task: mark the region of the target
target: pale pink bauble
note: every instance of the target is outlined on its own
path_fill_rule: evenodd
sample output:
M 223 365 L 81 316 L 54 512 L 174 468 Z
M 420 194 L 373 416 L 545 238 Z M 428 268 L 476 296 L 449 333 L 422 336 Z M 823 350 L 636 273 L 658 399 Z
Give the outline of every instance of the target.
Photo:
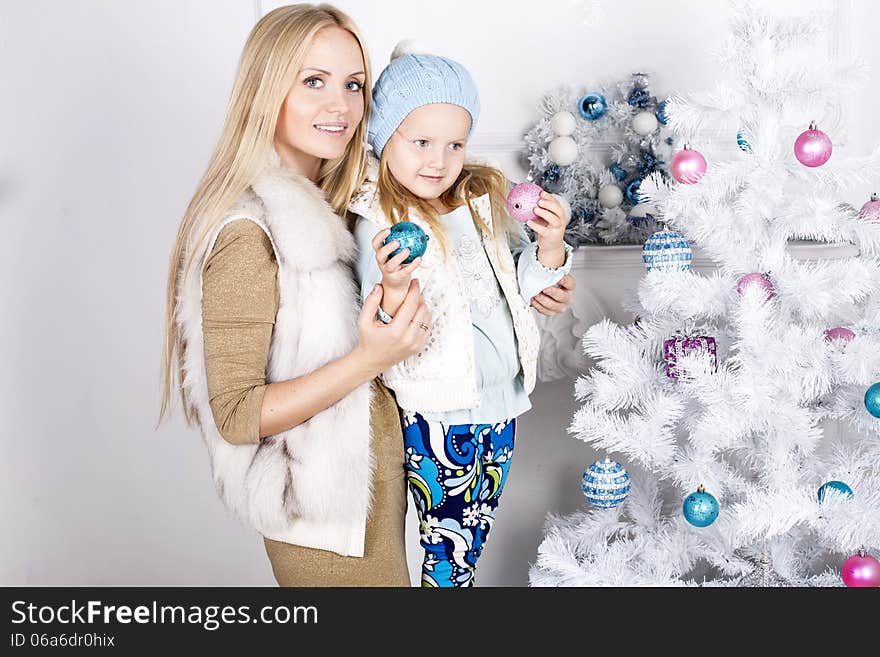
M 880 587 L 880 563 L 877 559 L 861 550 L 860 549 L 859 553 L 847 558 L 841 569 L 841 575 L 844 582 L 847 587 Z
M 525 223 L 538 219 L 534 212 L 542 191 L 542 188 L 535 184 L 530 182 L 525 182 L 516 185 L 511 189 L 507 197 L 506 206 L 509 213 L 512 218 L 521 223 Z
M 880 198 L 877 193 L 871 195 L 871 200 L 865 203 L 862 207 L 859 213 L 859 217 L 872 223 L 880 223 Z
M 745 275 L 739 279 L 737 286 L 737 292 L 741 295 L 744 293 L 745 289 L 753 286 L 757 286 L 765 291 L 764 299 L 768 300 L 775 295 L 774 287 L 769 277 L 762 273 L 751 273 Z
M 672 159 L 670 165 L 670 171 L 673 176 L 678 182 L 686 184 L 695 184 L 705 175 L 707 168 L 707 162 L 701 153 L 686 146 L 683 150 L 675 154 Z
M 833 146 L 831 140 L 827 134 L 815 128 L 814 122 L 810 128 L 799 135 L 795 142 L 794 149 L 795 155 L 799 162 L 804 165 L 812 168 L 820 166 L 827 162 L 832 154 Z
M 824 332 L 825 340 L 829 342 L 836 340 L 842 340 L 847 343 L 855 337 L 855 333 L 848 328 L 842 327 L 836 327 L 827 330 Z

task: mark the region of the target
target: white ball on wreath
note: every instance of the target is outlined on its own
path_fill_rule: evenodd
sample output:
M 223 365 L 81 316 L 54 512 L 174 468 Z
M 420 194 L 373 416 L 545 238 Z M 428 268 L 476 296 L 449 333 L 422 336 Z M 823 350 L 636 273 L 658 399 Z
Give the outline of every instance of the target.
M 623 192 L 615 185 L 606 185 L 599 190 L 598 197 L 599 203 L 604 207 L 609 209 L 617 207 L 623 202 Z
M 548 153 L 551 160 L 556 164 L 560 166 L 569 166 L 577 160 L 578 154 L 578 147 L 576 141 L 569 136 L 560 136 L 551 141 L 548 148 Z
M 638 134 L 642 136 L 646 136 L 651 134 L 656 131 L 659 126 L 659 123 L 654 113 L 648 112 L 640 112 L 633 117 L 631 124 L 632 129 Z
M 551 128 L 556 136 L 570 136 L 575 132 L 576 126 L 576 118 L 572 113 L 565 111 L 560 111 L 552 116 L 550 122 Z

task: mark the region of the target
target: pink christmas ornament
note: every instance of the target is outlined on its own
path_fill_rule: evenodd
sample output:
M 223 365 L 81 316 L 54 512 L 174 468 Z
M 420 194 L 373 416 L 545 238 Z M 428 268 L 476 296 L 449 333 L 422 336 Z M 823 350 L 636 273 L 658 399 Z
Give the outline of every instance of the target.
M 877 193 L 873 193 L 870 200 L 863 205 L 859 213 L 859 217 L 872 223 L 880 223 L 880 198 Z
M 829 342 L 836 340 L 842 340 L 847 343 L 855 337 L 855 333 L 850 329 L 843 327 L 836 327 L 827 330 L 824 332 L 825 340 Z
M 690 149 L 686 143 L 683 150 L 675 154 L 672 159 L 670 165 L 670 171 L 675 179 L 680 183 L 689 184 L 695 184 L 705 175 L 707 168 L 707 163 L 702 154 L 695 150 Z
M 841 569 L 841 575 L 844 582 L 847 587 L 880 587 L 880 562 L 872 556 L 867 554 L 864 549 L 860 549 L 858 553 L 846 559 Z
M 795 155 L 799 162 L 804 165 L 811 168 L 820 166 L 827 162 L 831 156 L 833 148 L 831 140 L 827 134 L 817 129 L 815 121 L 810 124 L 809 129 L 800 134 L 795 142 L 794 149 Z
M 717 373 L 717 347 L 715 337 L 700 335 L 683 337 L 677 336 L 665 340 L 663 346 L 667 378 L 687 378 L 688 374 L 678 363 L 684 355 L 698 355 L 706 358 L 712 371 Z
M 760 273 L 750 273 L 740 278 L 737 285 L 737 293 L 742 296 L 746 288 L 753 286 L 757 286 L 765 291 L 764 300 L 767 301 L 775 296 L 775 291 L 771 280 L 766 274 Z
M 538 219 L 534 212 L 542 191 L 542 188 L 535 184 L 530 182 L 525 182 L 516 185 L 511 189 L 507 197 L 506 206 L 509 213 L 512 218 L 521 223 L 525 223 Z

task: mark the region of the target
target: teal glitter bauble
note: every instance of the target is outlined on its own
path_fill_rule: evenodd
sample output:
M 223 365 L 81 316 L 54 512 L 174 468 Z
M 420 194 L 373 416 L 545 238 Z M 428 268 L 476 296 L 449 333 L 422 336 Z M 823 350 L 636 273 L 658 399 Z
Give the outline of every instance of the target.
M 880 383 L 875 383 L 867 389 L 864 399 L 864 403 L 869 413 L 875 417 L 880 418 Z
M 385 240 L 385 244 L 396 239 L 399 243 L 399 247 L 393 251 L 389 257 L 393 257 L 399 253 L 403 248 L 410 248 L 410 253 L 402 264 L 409 264 L 416 258 L 424 255 L 429 237 L 420 227 L 410 221 L 405 221 L 392 225 L 390 234 Z
M 818 490 L 818 494 L 817 494 L 819 502 L 822 502 L 828 490 L 835 490 L 848 497 L 853 497 L 853 491 L 846 483 L 836 480 L 825 482 Z
M 715 497 L 705 491 L 704 487 L 700 486 L 696 492 L 692 493 L 685 499 L 682 510 L 685 518 L 689 523 L 697 527 L 705 527 L 713 523 L 719 515 L 719 506 Z

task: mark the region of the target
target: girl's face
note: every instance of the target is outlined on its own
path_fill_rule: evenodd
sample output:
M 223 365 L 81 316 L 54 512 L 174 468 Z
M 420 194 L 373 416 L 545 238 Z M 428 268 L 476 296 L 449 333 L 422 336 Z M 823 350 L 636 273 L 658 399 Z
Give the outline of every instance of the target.
M 306 54 L 303 66 L 281 107 L 274 137 L 275 148 L 284 164 L 313 180 L 317 178 L 322 160 L 341 158 L 364 115 L 364 95 L 365 67 L 362 51 L 356 39 L 348 31 L 335 26 L 321 29 L 315 36 Z
M 414 195 L 427 201 L 441 213 L 448 211 L 439 200 L 440 195 L 452 187 L 462 170 L 465 157 L 465 149 L 472 119 L 466 109 L 456 105 L 439 103 L 421 106 L 410 113 L 385 146 L 385 157 L 390 172 L 395 179 Z

